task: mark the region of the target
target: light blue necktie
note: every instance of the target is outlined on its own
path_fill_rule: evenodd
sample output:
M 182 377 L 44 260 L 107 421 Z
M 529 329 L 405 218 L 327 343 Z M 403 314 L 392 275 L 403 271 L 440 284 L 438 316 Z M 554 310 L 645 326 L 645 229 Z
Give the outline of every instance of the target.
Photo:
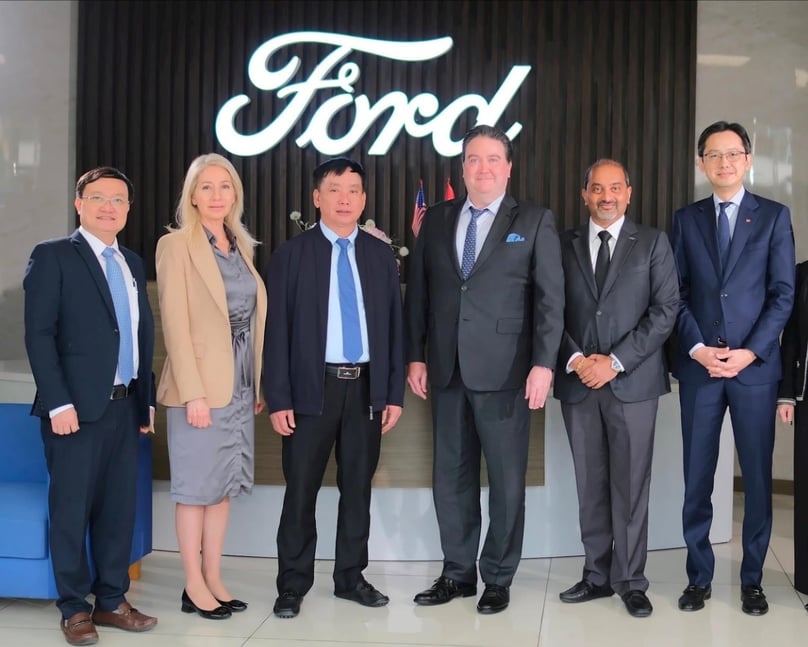
M 477 209 L 473 207 L 469 207 L 471 216 L 466 232 L 461 265 L 461 272 L 464 279 L 468 277 L 476 261 L 476 249 L 477 219 L 488 209 Z
M 127 386 L 134 377 L 134 356 L 131 317 L 129 299 L 124 277 L 120 266 L 114 258 L 115 250 L 111 247 L 107 247 L 102 253 L 106 262 L 106 276 L 111 294 L 117 320 L 119 332 L 118 372 L 123 384 Z
M 351 242 L 348 238 L 340 238 L 336 241 L 340 248 L 337 267 L 337 271 L 343 342 L 343 354 L 350 363 L 357 363 L 362 354 L 362 341 L 355 282 L 348 254 L 348 248 Z
M 729 202 L 721 202 L 719 205 L 719 213 L 717 223 L 717 237 L 722 270 L 726 267 L 731 240 L 729 224 L 726 208 L 733 203 Z

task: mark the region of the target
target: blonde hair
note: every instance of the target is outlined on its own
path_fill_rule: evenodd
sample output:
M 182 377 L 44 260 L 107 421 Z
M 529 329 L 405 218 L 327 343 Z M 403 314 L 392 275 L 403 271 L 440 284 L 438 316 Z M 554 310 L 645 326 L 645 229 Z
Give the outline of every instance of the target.
M 192 196 L 197 186 L 199 177 L 203 170 L 211 166 L 218 166 L 226 170 L 230 175 L 236 195 L 236 200 L 231 211 L 224 219 L 225 224 L 235 237 L 240 248 L 252 250 L 259 242 L 250 235 L 242 221 L 244 206 L 244 192 L 241 180 L 233 164 L 223 156 L 215 153 L 208 153 L 195 158 L 190 165 L 186 174 L 181 195 L 176 209 L 175 216 L 177 227 L 168 226 L 169 231 L 183 231 L 188 232 L 201 225 L 198 208 L 192 204 Z

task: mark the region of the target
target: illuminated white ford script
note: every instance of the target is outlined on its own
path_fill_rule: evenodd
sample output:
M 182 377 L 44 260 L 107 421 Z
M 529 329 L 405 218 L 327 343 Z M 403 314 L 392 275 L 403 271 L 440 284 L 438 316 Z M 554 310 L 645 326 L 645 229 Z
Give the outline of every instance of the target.
M 389 118 L 368 150 L 369 155 L 385 155 L 403 129 L 411 136 L 421 138 L 431 135 L 433 146 L 440 155 L 450 157 L 460 154 L 462 141 L 452 139 L 451 131 L 459 116 L 471 108 L 477 111 L 477 124 L 495 125 L 532 69 L 527 65 L 514 65 L 490 101 L 477 93 L 458 96 L 441 110 L 437 97 L 430 93 L 420 93 L 411 98 L 401 91 L 394 91 L 382 96 L 373 105 L 366 94 L 354 95 L 354 86 L 361 75 L 359 65 L 350 61 L 342 64 L 334 76 L 330 76 L 332 69 L 352 52 L 357 51 L 398 61 L 414 62 L 434 59 L 448 52 L 454 44 L 450 37 L 421 41 L 387 41 L 326 32 L 293 32 L 274 37 L 258 47 L 249 60 L 248 73 L 250 81 L 260 90 L 275 91 L 278 99 L 291 98 L 283 109 L 262 131 L 251 134 L 238 133 L 234 123 L 239 111 L 250 103 L 249 96 L 241 94 L 227 100 L 218 113 L 215 125 L 217 139 L 224 148 L 235 155 L 246 157 L 260 154 L 275 147 L 294 127 L 319 90 L 335 88 L 343 91 L 320 103 L 296 144 L 301 148 L 311 145 L 324 155 L 338 155 L 353 148 L 381 115 L 390 110 Z M 320 43 L 337 47 L 317 65 L 308 78 L 300 82 L 290 83 L 302 64 L 300 58 L 294 55 L 280 70 L 268 70 L 267 61 L 281 48 L 302 43 Z M 352 104 L 355 114 L 353 123 L 343 135 L 335 139 L 329 136 L 329 124 L 338 112 Z M 523 124 L 514 121 L 506 131 L 511 140 L 519 134 Z

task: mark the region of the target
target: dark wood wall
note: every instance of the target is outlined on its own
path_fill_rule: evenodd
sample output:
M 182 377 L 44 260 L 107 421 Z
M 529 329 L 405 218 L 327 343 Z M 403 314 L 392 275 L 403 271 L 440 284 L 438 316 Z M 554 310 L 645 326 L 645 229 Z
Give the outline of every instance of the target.
M 692 192 L 695 82 L 696 2 L 591 2 L 380 0 L 357 1 L 225 2 L 122 2 L 85 0 L 79 6 L 77 170 L 107 163 L 122 168 L 135 182 L 136 200 L 122 241 L 143 255 L 152 278 L 155 242 L 170 221 L 188 164 L 198 154 L 216 150 L 230 158 L 243 177 L 248 227 L 263 243 L 258 262 L 265 263 L 268 253 L 296 231 L 287 214 L 296 209 L 312 221 L 310 174 L 326 156 L 295 144 L 319 104 L 337 91 L 321 91 L 284 141 L 257 157 L 239 158 L 228 153 L 215 141 L 214 124 L 219 107 L 233 95 L 244 93 L 253 101 L 236 122 L 243 133 L 253 133 L 267 125 L 286 103 L 274 93 L 255 89 L 246 74 L 250 55 L 262 42 L 288 31 L 316 30 L 393 40 L 416 40 L 452 36 L 454 47 L 440 58 L 420 63 L 406 63 L 355 52 L 347 58 L 362 69 L 355 94 L 367 94 L 371 103 L 391 90 L 402 89 L 410 98 L 424 91 L 435 93 L 443 107 L 461 94 L 478 93 L 490 99 L 514 65 L 532 65 L 530 73 L 497 125 L 524 124 L 516 143 L 511 193 L 547 205 L 556 213 L 559 228 L 571 227 L 585 217 L 580 196 L 582 172 L 595 158 L 612 157 L 626 163 L 635 190 L 629 213 L 640 222 L 668 228 L 673 209 L 687 202 Z M 416 139 L 403 132 L 385 157 L 366 153 L 387 119 L 380 118 L 355 149 L 346 153 L 365 164 L 369 178 L 367 214 L 402 244 L 413 245 L 409 224 L 419 180 L 423 178 L 428 204 L 441 200 L 447 176 L 460 196 L 463 192 L 459 157 L 443 158 L 434 151 L 430 138 Z M 294 53 L 303 59 L 296 80 L 303 80 L 333 47 L 309 44 L 287 49 L 277 55 L 285 62 Z M 455 123 L 455 138 L 473 125 L 477 115 L 469 111 Z M 348 110 L 332 123 L 334 137 L 354 119 Z

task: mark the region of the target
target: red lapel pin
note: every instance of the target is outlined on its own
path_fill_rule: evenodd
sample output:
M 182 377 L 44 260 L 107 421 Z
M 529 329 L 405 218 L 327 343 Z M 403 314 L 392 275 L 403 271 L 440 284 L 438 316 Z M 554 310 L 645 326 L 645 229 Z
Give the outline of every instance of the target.
M 747 223 L 751 223 L 751 219 L 750 218 L 746 218 L 745 221 Z

